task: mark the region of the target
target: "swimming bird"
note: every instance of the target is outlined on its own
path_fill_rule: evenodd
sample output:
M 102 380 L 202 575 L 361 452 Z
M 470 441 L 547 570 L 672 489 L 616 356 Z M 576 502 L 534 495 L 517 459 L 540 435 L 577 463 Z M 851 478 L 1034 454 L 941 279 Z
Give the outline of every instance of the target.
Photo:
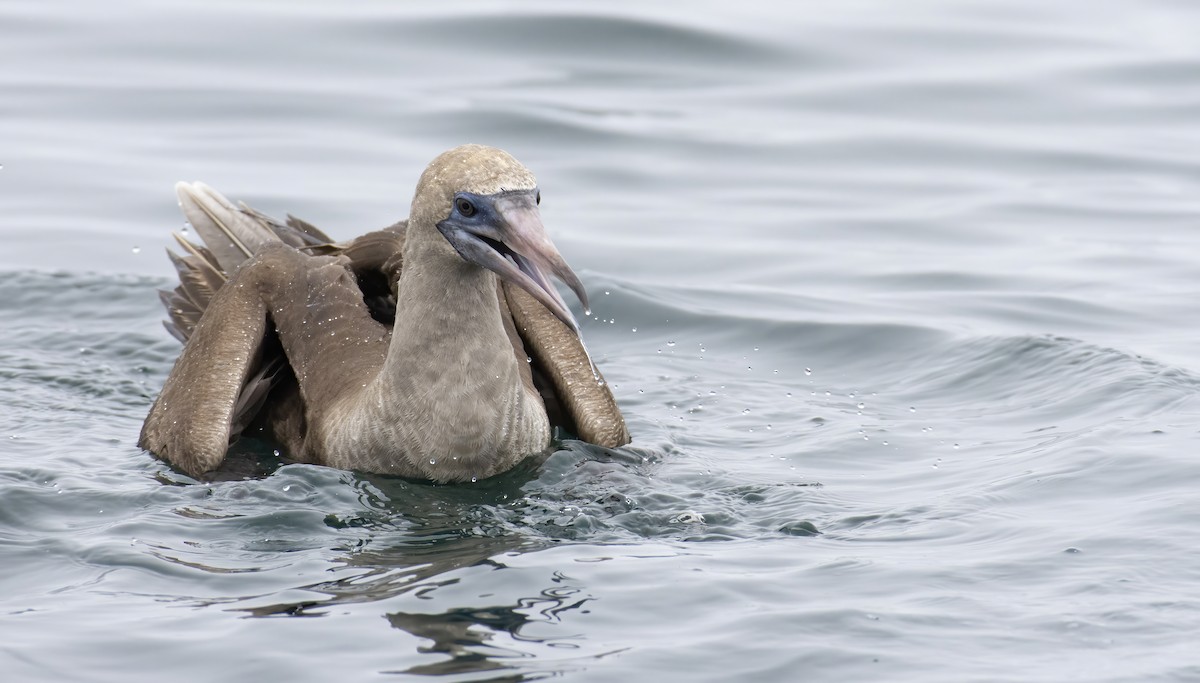
M 584 440 L 612 448 L 631 441 L 615 398 L 583 347 L 577 321 L 549 278 L 561 279 L 587 308 L 587 291 L 544 231 L 539 209 L 541 196 L 534 175 L 507 152 L 482 145 L 462 145 L 440 155 L 425 169 L 417 184 L 407 221 L 337 244 L 315 227 L 291 216 L 283 223 L 243 205 L 238 206 L 202 183 L 176 185 L 181 207 L 205 246 L 175 235 L 185 254 L 168 253 L 181 277 L 178 288 L 159 292 L 170 317 L 164 324 L 185 345 L 145 421 L 138 445 L 197 478 L 221 465 L 232 442 L 245 433 L 262 434 L 280 444 L 292 460 L 442 482 L 472 481 L 504 472 L 529 455 L 547 450 L 556 425 Z

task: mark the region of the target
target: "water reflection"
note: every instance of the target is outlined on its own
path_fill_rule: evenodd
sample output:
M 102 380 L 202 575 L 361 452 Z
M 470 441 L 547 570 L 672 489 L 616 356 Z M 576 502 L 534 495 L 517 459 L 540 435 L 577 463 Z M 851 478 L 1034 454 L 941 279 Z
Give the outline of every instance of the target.
M 336 474 L 307 466 L 286 467 L 256 484 L 277 490 L 282 478 L 341 477 L 340 496 L 354 490 L 357 506 L 325 515 L 323 526 L 344 541 L 331 559 L 332 579 L 277 591 L 280 600 L 264 604 L 271 594 L 259 596 L 254 605 L 234 608 L 250 617 L 321 617 L 333 613 L 335 606 L 376 603 L 388 625 L 420 640 L 419 658 L 402 657 L 403 667 L 387 673 L 436 676 L 470 676 L 469 681 L 521 681 L 544 678 L 548 673 L 576 668 L 606 653 L 585 644 L 583 635 L 563 625 L 570 614 L 585 615 L 593 595 L 561 571 L 528 570 L 528 562 L 509 564 L 516 558 L 571 542 L 574 536 L 597 525 L 599 519 L 618 520 L 630 510 L 614 481 L 627 484 L 646 459 L 639 454 L 619 454 L 571 443 L 549 458 L 530 462 L 512 473 L 472 486 L 438 486 L 373 475 Z M 340 489 L 323 479 L 307 481 L 319 497 Z M 498 677 L 477 678 L 493 671 Z
M 530 653 L 497 644 L 494 640 L 507 640 L 539 646 L 578 649 L 579 645 L 571 641 L 582 639 L 578 634 L 549 637 L 529 634 L 540 623 L 560 623 L 563 613 L 581 609 L 591 598 L 580 589 L 565 584 L 544 589 L 537 597 L 523 598 L 510 605 L 457 608 L 434 614 L 403 612 L 388 613 L 387 618 L 392 626 L 433 643 L 418 649 L 421 653 L 444 653 L 450 658 L 435 663 L 415 665 L 398 673 L 425 675 L 442 675 L 513 669 L 515 663 L 504 660 L 524 660 L 533 657 Z M 525 674 L 515 674 L 492 680 L 529 680 Z M 561 584 L 566 578 L 557 573 L 553 581 Z
M 253 617 L 324 617 L 332 606 L 356 603 L 383 602 L 406 596 L 416 600 L 431 599 L 438 589 L 477 583 L 483 591 L 476 603 L 430 612 L 402 610 L 383 613 L 389 625 L 428 643 L 416 649 L 421 655 L 445 655 L 443 659 L 386 672 L 414 675 L 443 676 L 508 671 L 502 676 L 471 681 L 523 681 L 544 678 L 548 664 L 557 670 L 579 666 L 573 655 L 581 654 L 583 635 L 572 632 L 562 633 L 556 628 L 570 612 L 585 614 L 592 595 L 561 572 L 553 572 L 545 588 L 516 597 L 505 594 L 506 580 L 468 572 L 473 569 L 491 573 L 512 570 L 504 558 L 544 549 L 552 543 L 509 535 L 496 537 L 462 536 L 407 540 L 386 550 L 354 552 L 342 558 L 344 566 L 366 569 L 351 576 L 303 587 L 306 592 L 323 593 L 328 598 L 274 603 L 240 610 Z M 566 659 L 554 656 L 563 650 L 571 651 Z M 589 653 L 584 658 L 603 656 Z
M 338 579 L 307 585 L 302 590 L 327 595 L 325 599 L 275 603 L 244 609 L 251 616 L 322 616 L 327 608 L 337 605 L 388 600 L 412 592 L 418 597 L 441 586 L 455 584 L 460 580 L 451 576 L 454 572 L 474 567 L 505 568 L 504 564 L 495 558 L 514 553 L 524 553 L 543 548 L 546 544 L 514 535 L 499 537 L 439 534 L 433 537 L 415 537 L 394 544 L 390 549 L 382 551 L 353 551 L 340 559 L 342 567 L 362 569 Z

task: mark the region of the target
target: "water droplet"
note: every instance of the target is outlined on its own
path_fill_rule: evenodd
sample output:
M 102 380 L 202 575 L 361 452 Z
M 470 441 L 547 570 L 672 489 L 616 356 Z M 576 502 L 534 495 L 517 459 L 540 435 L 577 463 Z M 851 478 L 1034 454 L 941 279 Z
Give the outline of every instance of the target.
M 862 410 L 865 408 L 865 404 L 861 402 L 859 402 L 856 407 L 857 407 L 858 410 Z
M 273 449 L 273 454 L 276 458 L 281 456 L 281 451 L 277 449 Z
M 285 492 L 287 492 L 291 490 L 291 485 L 289 484 L 287 485 L 285 485 L 282 490 Z
M 676 342 L 674 341 L 668 341 L 667 344 L 668 347 L 674 347 L 676 344 Z
M 766 427 L 767 430 L 771 430 L 772 429 L 772 425 L 771 424 L 767 424 Z
M 436 463 L 436 459 L 432 459 L 432 457 L 429 461 L 430 466 L 431 465 L 435 465 Z
M 909 411 L 910 413 L 914 413 L 916 412 L 916 408 L 914 406 L 910 406 Z
M 882 440 L 882 445 L 886 446 L 889 445 L 889 442 L 885 440 L 883 442 Z
M 956 450 L 960 448 L 960 447 L 958 443 L 954 443 L 956 444 L 953 444 L 953 448 L 956 449 Z
M 136 246 L 135 245 L 132 249 L 132 253 L 136 255 L 140 253 L 141 249 L 140 247 Z
M 471 482 L 474 483 L 478 481 L 478 480 L 477 476 L 472 476 L 471 478 Z
M 792 397 L 792 393 L 790 392 L 786 392 L 785 396 L 790 398 Z
M 631 331 L 635 333 L 637 332 L 637 328 L 635 327 L 630 329 L 632 330 Z
M 607 296 L 611 293 L 607 290 L 605 290 L 603 294 Z
M 750 409 L 748 408 L 747 408 L 742 411 L 742 414 L 748 414 L 750 413 Z

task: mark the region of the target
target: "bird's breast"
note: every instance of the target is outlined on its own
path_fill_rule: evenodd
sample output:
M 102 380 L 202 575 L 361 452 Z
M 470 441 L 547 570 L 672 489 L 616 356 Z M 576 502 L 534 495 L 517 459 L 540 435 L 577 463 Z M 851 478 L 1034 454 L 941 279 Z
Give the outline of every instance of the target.
M 550 426 L 541 398 L 533 395 L 519 382 L 500 377 L 492 381 L 436 383 L 399 392 L 365 391 L 357 406 L 350 405 L 331 414 L 323 442 L 328 466 L 386 473 L 445 482 L 481 479 L 509 469 L 526 456 L 545 450 L 550 443 Z

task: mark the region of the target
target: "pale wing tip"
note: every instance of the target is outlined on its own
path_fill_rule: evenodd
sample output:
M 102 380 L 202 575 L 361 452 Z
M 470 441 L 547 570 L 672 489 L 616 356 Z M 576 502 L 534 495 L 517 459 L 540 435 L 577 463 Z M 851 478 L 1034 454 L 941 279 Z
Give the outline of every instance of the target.
M 199 187 L 202 183 L 194 182 L 190 183 L 186 181 L 179 181 L 174 186 L 175 192 L 181 203 L 186 200 L 196 201 L 200 192 Z
M 175 184 L 175 192 L 180 200 L 188 199 L 197 203 L 215 203 L 226 208 L 237 209 L 229 200 L 204 182 L 198 181 L 180 181 Z

